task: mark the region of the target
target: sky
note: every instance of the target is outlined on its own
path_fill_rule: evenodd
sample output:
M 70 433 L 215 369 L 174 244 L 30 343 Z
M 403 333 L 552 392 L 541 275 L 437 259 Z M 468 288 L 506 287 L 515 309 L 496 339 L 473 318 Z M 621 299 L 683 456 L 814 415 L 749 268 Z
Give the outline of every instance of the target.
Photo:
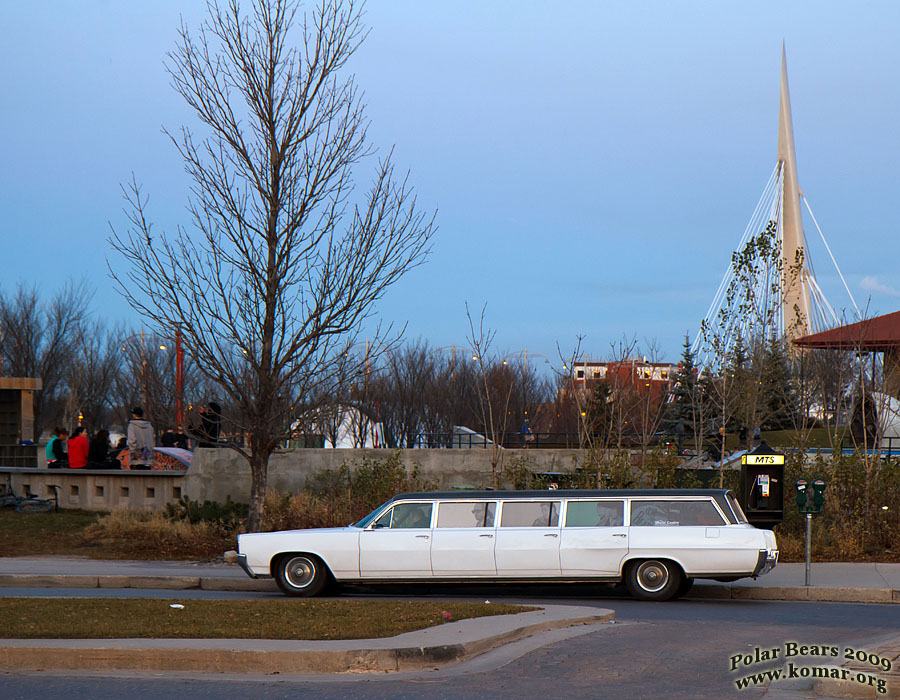
M 776 162 L 781 45 L 786 47 L 800 183 L 856 300 L 869 316 L 900 310 L 900 231 L 896 209 L 900 151 L 900 2 L 763 1 L 748 3 L 655 0 L 604 2 L 370 0 L 365 9 L 370 34 L 348 67 L 365 94 L 371 143 L 408 173 L 423 211 L 435 211 L 438 228 L 429 261 L 394 285 L 378 307 L 381 318 L 438 348 L 469 346 L 466 304 L 495 332 L 494 351 L 553 369 L 570 356 L 579 338 L 586 357 L 603 359 L 622 338 L 635 339 L 644 353 L 677 362 L 686 332 L 694 337 Z M 197 123 L 170 86 L 162 61 L 174 45 L 180 20 L 195 29 L 205 15 L 204 1 L 45 0 L 39 3 L 0 2 L 0 71 L 4 95 L 0 103 L 0 235 L 4 263 L 0 289 L 9 292 L 18 282 L 37 283 L 47 295 L 69 279 L 86 279 L 96 291 L 92 308 L 98 317 L 140 328 L 140 320 L 115 292 L 106 268 L 122 262 L 107 241 L 111 227 L 125 227 L 120 186 L 134 176 L 150 199 L 150 215 L 159 232 L 187 223 L 187 179 L 178 155 L 162 131 Z M 834 308 L 851 305 L 824 251 L 809 241 L 818 281 Z M 819 238 L 806 218 L 806 236 Z

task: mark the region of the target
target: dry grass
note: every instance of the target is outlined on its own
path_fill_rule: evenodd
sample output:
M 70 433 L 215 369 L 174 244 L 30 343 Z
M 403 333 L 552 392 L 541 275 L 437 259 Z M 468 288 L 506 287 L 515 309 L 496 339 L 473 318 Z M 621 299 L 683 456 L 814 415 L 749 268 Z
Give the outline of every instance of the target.
M 113 511 L 85 529 L 82 534 L 83 545 L 94 548 L 90 556 L 98 556 L 98 552 L 105 552 L 108 556 L 99 555 L 99 558 L 166 559 L 205 559 L 218 557 L 225 551 L 236 548 L 236 535 L 233 531 L 215 522 L 203 522 L 173 521 L 160 512 L 124 510 Z
M 537 609 L 530 607 L 481 603 L 437 602 L 326 600 L 226 601 L 222 600 L 183 600 L 184 609 L 172 609 L 173 600 L 145 599 L 80 599 L 0 598 L 0 616 L 4 621 L 0 634 L 1 638 L 42 639 L 196 638 L 339 640 L 387 637 L 452 621 L 484 616 L 510 614 Z

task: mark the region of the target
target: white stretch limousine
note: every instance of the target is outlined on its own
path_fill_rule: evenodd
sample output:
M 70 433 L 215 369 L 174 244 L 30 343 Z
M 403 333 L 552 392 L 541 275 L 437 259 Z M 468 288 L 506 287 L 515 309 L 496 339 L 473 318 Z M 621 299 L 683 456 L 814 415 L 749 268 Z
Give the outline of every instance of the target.
M 329 582 L 466 581 L 575 581 L 624 582 L 634 597 L 647 600 L 664 600 L 686 594 L 696 577 L 728 581 L 765 574 L 775 566 L 778 553 L 774 533 L 750 526 L 731 491 L 708 489 L 670 489 L 666 490 L 466 491 L 399 494 L 358 522 L 347 527 L 243 534 L 238 537 L 239 563 L 251 578 L 274 576 L 281 590 L 289 595 L 310 596 L 321 592 Z

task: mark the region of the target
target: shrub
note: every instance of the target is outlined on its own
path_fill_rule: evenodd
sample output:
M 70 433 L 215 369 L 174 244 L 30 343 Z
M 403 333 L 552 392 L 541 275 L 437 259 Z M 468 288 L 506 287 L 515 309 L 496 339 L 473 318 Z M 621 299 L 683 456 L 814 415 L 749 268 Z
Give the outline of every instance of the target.
M 793 498 L 795 480 L 802 477 L 810 481 L 819 476 L 827 482 L 823 514 L 813 516 L 812 539 L 812 558 L 819 560 L 895 560 L 899 553 L 895 544 L 900 538 L 900 461 L 893 459 L 866 458 L 862 453 L 830 455 L 818 453 L 811 458 L 802 452 L 788 454 L 785 471 L 785 519 L 776 529 L 783 560 L 802 560 L 805 555 L 805 516 L 798 513 Z
M 229 495 L 224 504 L 207 500 L 202 503 L 183 496 L 175 504 L 167 503 L 165 511 L 166 517 L 175 522 L 185 520 L 191 523 L 207 522 L 219 524 L 227 529 L 233 529 L 247 518 L 248 511 L 247 504 L 232 502 Z

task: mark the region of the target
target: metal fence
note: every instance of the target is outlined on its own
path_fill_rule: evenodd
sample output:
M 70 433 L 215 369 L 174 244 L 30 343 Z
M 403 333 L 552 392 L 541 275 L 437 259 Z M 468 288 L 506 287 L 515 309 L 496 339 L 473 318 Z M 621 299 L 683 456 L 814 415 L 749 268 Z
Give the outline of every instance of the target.
M 884 437 L 877 440 L 869 439 L 864 445 L 863 441 L 852 436 L 847 436 L 842 439 L 841 448 L 844 451 L 856 451 L 866 449 L 867 452 L 877 452 L 887 457 L 896 456 L 900 456 L 900 437 Z
M 536 432 L 525 434 L 518 432 L 505 432 L 496 441 L 503 448 L 556 449 L 565 448 L 574 449 L 586 447 L 591 441 L 582 433 L 554 432 Z M 474 433 L 419 433 L 413 442 L 413 447 L 421 449 L 430 448 L 477 448 L 486 449 L 493 446 L 494 442 L 486 434 Z M 663 446 L 674 442 L 671 437 L 658 434 L 651 437 L 648 446 Z M 620 446 L 628 448 L 641 447 L 641 441 L 638 436 L 623 436 Z M 618 438 L 610 442 L 611 446 L 618 447 Z M 594 441 L 600 441 L 597 436 Z

